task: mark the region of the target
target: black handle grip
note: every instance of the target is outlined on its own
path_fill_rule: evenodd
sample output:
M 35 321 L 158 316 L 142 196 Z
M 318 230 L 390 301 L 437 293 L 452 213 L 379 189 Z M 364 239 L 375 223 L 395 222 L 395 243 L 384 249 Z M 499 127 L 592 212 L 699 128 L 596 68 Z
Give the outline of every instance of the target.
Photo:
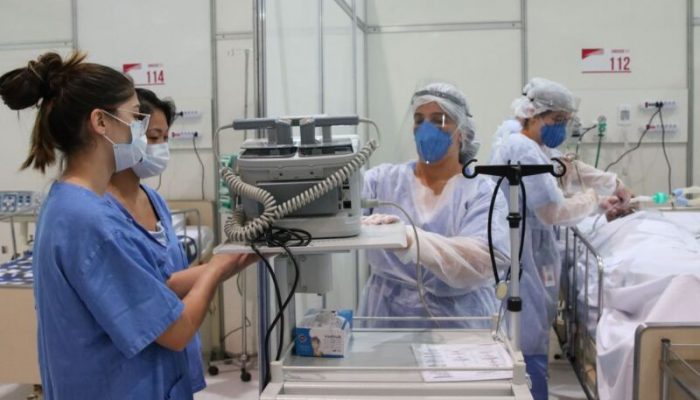
M 493 176 L 502 176 L 507 178 L 510 184 L 518 184 L 521 178 L 527 176 L 543 174 L 550 174 L 558 178 L 564 176 L 566 172 L 566 166 L 560 159 L 556 158 L 551 159 L 558 164 L 561 169 L 561 173 L 557 173 L 553 164 L 535 164 L 531 165 L 515 164 L 511 164 L 509 160 L 507 165 L 483 165 L 475 166 L 473 174 L 468 172 L 469 167 L 478 160 L 472 159 L 463 166 L 462 173 L 465 178 L 471 179 L 481 174 Z
M 566 173 L 567 169 L 564 163 L 558 158 L 553 158 L 550 160 L 554 161 L 559 164 L 559 166 L 561 169 L 561 173 L 557 173 L 554 167 L 551 173 L 554 177 L 559 178 L 563 177 Z
M 468 167 L 472 164 L 478 161 L 476 160 L 478 159 L 472 159 L 466 163 L 462 168 L 462 173 L 464 177 L 470 179 L 475 178 L 478 174 L 479 173 L 475 171 L 473 174 L 469 174 L 468 171 Z

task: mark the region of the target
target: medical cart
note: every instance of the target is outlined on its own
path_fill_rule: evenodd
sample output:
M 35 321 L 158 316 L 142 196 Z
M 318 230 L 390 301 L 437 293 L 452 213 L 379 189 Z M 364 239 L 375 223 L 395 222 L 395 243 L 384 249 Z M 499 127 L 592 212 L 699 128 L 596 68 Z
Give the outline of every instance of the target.
M 271 380 L 267 383 L 268 366 L 264 361 L 268 356 L 272 358 L 276 352 L 275 343 L 268 350 L 261 335 L 258 352 L 261 399 L 357 399 L 380 398 L 433 399 L 531 399 L 526 378 L 522 353 L 513 351 L 508 340 L 501 334 L 492 334 L 496 330 L 477 329 L 373 329 L 356 327 L 362 319 L 382 319 L 356 317 L 347 355 L 342 358 L 324 358 L 302 357 L 293 354 L 292 329 L 296 324 L 293 300 L 285 313 L 285 342 L 280 360 L 271 362 L 269 368 Z M 433 345 L 466 345 L 473 344 L 502 346 L 511 358 L 512 366 L 508 368 L 430 367 L 420 366 L 411 347 L 416 344 Z M 406 246 L 405 225 L 399 223 L 380 226 L 363 226 L 360 235 L 351 238 L 314 240 L 309 246 L 291 248 L 293 255 L 318 254 L 376 248 L 401 248 Z M 265 332 L 277 310 L 270 289 L 270 281 L 264 265 L 259 262 L 258 269 L 259 332 Z M 506 379 L 469 381 L 426 381 L 425 374 L 438 374 L 448 372 L 507 373 L 511 377 Z M 283 298 L 287 296 L 293 272 L 288 273 L 287 262 L 278 256 L 271 259 L 279 281 Z M 215 253 L 252 252 L 245 244 L 225 244 L 215 248 Z M 270 253 L 278 250 L 259 246 L 260 251 Z M 420 317 L 405 317 L 397 319 L 427 319 Z M 487 317 L 495 328 L 496 319 Z M 277 338 L 278 332 L 272 332 L 272 338 Z M 460 318 L 445 318 L 451 320 Z

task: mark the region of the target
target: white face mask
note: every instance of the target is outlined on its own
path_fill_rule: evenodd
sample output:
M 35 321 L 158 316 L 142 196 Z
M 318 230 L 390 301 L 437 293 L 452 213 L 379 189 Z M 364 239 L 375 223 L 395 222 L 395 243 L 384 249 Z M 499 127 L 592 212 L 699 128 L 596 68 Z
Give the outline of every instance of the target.
M 131 168 L 137 176 L 142 179 L 160 175 L 167 166 L 169 159 L 169 146 L 167 142 L 165 143 L 147 145 L 145 154 L 142 161 L 136 165 Z
M 108 114 L 114 118 L 130 127 L 131 139 L 131 143 L 116 143 L 110 139 L 105 135 L 103 135 L 105 139 L 112 143 L 114 152 L 115 162 L 115 172 L 119 172 L 125 170 L 134 166 L 141 162 L 145 155 L 147 144 L 146 130 L 151 116 L 147 115 L 141 120 L 136 119 L 130 123 L 128 123 L 109 113 Z

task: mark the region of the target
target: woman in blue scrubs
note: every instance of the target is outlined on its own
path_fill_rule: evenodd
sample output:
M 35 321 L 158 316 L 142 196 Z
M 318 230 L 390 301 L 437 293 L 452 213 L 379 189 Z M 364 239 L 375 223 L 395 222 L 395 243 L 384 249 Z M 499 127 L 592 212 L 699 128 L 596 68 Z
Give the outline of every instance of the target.
M 137 88 L 136 92 L 140 105 L 140 112 L 151 116 L 146 132 L 147 144 L 145 154 L 141 162 L 133 167 L 117 173 L 112 176 L 106 197 L 128 216 L 133 217 L 137 229 L 142 230 L 149 244 L 153 246 L 155 252 L 165 252 L 167 256 L 167 269 L 169 273 L 175 273 L 188 267 L 187 258 L 179 242 L 172 224 L 171 214 L 166 202 L 154 189 L 140 183 L 141 179 L 160 175 L 164 170 L 169 160 L 168 132 L 176 114 L 175 106 L 172 102 L 159 99 L 156 94 L 147 89 Z M 206 387 L 202 362 L 201 342 L 198 333 L 187 346 L 186 350 L 193 393 L 200 391 Z
M 182 350 L 192 341 L 206 313 L 218 284 L 244 269 L 254 258 L 241 255 L 214 258 L 206 268 L 198 267 L 170 274 L 165 251 L 156 252 L 133 221 L 104 196 L 112 175 L 137 165 L 145 154 L 147 117 L 139 112 L 139 103 L 130 80 L 121 73 L 106 66 L 83 62 L 84 55 L 74 54 L 65 60 L 57 53 L 46 53 L 27 65 L 0 75 L 0 97 L 11 110 L 38 107 L 29 154 L 22 168 L 32 167 L 43 172 L 62 155 L 64 168 L 45 199 L 37 223 L 33 258 L 34 286 L 38 327 L 39 361 L 45 400 L 100 399 L 193 399 L 186 354 Z

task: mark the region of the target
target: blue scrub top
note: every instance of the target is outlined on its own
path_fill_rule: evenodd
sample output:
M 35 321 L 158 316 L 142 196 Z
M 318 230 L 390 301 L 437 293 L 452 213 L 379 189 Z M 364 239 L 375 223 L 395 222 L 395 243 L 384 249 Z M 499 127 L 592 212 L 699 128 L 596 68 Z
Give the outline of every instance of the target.
M 185 353 L 172 351 L 154 342 L 183 313 L 184 305 L 167 286 L 167 258 L 164 252 L 154 252 L 139 230 L 135 229 L 133 221 L 106 199 L 85 188 L 68 183 L 55 182 L 44 202 L 37 224 L 33 263 L 35 281 L 34 286 L 38 327 L 38 345 L 41 376 L 45 400 L 102 399 L 193 399 Z
M 136 228 L 142 231 L 148 238 L 147 242 L 152 247 L 154 252 L 161 252 L 165 251 L 167 256 L 165 269 L 168 277 L 172 274 L 185 269 L 189 265 L 185 253 L 178 240 L 177 235 L 172 224 L 172 217 L 166 202 L 156 191 L 145 185 L 141 185 L 142 190 L 146 193 L 158 219 L 163 227 L 168 245 L 164 246 L 146 230 L 135 222 Z M 193 392 L 197 392 L 203 390 L 206 386 L 202 361 L 201 339 L 198 332 L 185 349 L 188 360 L 190 378 Z M 104 196 L 123 212 L 127 217 L 131 217 L 129 212 L 123 207 L 115 197 L 108 193 Z

